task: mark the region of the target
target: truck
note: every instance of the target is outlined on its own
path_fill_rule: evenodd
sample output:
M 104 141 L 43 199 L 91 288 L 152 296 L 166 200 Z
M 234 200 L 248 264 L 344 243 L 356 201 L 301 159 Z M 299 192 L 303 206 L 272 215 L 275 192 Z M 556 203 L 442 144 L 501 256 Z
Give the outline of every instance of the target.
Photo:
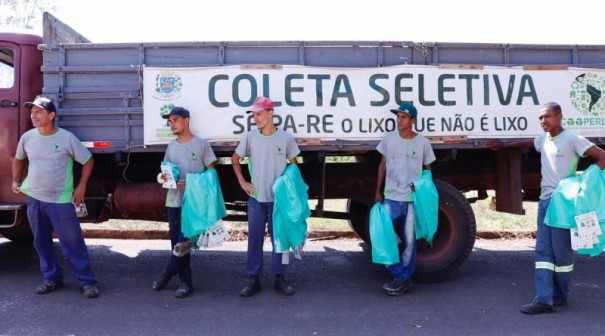
M 0 32 L 0 234 L 15 242 L 31 240 L 27 221 L 25 196 L 11 193 L 11 169 L 19 136 L 32 127 L 27 109 L 22 105 L 40 94 L 53 100 L 58 109 L 57 125 L 75 134 L 94 153 L 95 165 L 86 196 L 88 215 L 83 222 L 101 222 L 115 218 L 165 221 L 165 191 L 155 180 L 171 133 L 161 116 L 178 104 L 192 111 L 192 129 L 200 136 L 208 139 L 219 159 L 217 169 L 230 220 L 246 221 L 247 196 L 240 188 L 229 161 L 241 135 L 255 126 L 245 111 L 256 96 L 267 95 L 276 100 L 276 124 L 294 134 L 302 151 L 298 159 L 303 177 L 309 186 L 309 198 L 317 201 L 312 216 L 346 220 L 358 237 L 369 243 L 368 218 L 376 186 L 376 171 L 381 158 L 375 149 L 384 132 L 396 129 L 390 109 L 409 101 L 419 108 L 416 130 L 431 140 L 437 159 L 433 164 L 434 181 L 439 193 L 438 230 L 431 245 L 420 241 L 416 279 L 423 281 L 441 281 L 455 274 L 472 252 L 476 234 L 476 220 L 470 204 L 488 197 L 488 190 L 495 193 L 496 211 L 523 215 L 523 200 L 538 200 L 540 185 L 540 161 L 536 151 L 516 149 L 490 151 L 489 141 L 511 141 L 534 137 L 541 132 L 536 114 L 541 104 L 556 100 L 563 106 L 565 127 L 577 130 L 599 146 L 605 145 L 605 100 L 600 98 L 605 88 L 605 45 L 542 45 L 392 41 L 269 41 L 120 43 L 93 43 L 49 13 L 43 13 L 44 36 Z M 328 211 L 323 206 L 328 199 L 346 199 L 346 211 Z M 591 162 L 580 161 L 580 170 Z

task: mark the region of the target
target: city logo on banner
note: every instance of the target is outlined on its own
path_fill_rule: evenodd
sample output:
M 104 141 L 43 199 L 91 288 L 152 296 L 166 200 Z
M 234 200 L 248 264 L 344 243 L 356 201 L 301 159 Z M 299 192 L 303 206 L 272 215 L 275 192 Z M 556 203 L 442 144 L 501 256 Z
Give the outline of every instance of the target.
M 169 70 L 164 70 L 157 74 L 155 80 L 154 98 L 161 100 L 172 100 L 177 98 L 181 96 L 181 90 L 183 85 L 180 76 L 177 75 L 175 71 Z

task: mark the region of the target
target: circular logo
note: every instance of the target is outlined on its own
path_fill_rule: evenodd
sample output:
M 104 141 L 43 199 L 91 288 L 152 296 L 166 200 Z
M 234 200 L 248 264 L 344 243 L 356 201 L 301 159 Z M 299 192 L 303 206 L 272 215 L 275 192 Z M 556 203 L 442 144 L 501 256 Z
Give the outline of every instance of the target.
M 605 111 L 605 95 L 603 91 L 605 88 L 605 80 L 595 73 L 583 73 L 575 78 L 571 84 L 570 99 L 571 103 L 581 113 L 588 116 L 597 116 L 603 114 Z

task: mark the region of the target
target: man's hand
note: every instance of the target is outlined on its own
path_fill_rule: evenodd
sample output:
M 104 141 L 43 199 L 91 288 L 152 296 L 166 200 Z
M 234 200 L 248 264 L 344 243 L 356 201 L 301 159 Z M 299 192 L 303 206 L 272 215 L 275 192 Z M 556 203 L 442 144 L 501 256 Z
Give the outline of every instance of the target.
M 78 185 L 79 186 L 75 188 L 72 199 L 72 203 L 79 206 L 80 204 L 84 203 L 85 189 L 85 187 L 84 186 Z
M 501 149 L 502 149 L 503 145 L 501 141 L 499 140 L 494 139 L 490 139 L 486 141 L 486 145 L 490 150 L 497 151 Z
M 17 182 L 13 181 L 12 185 L 12 189 L 13 193 L 18 194 L 20 193 L 20 188 L 21 184 Z
M 183 179 L 179 179 L 181 180 L 177 181 L 177 186 L 183 188 L 185 187 L 186 181 Z
M 380 192 L 376 192 L 375 195 L 375 202 L 378 203 L 382 202 L 383 200 L 383 198 Z
M 241 187 L 246 193 L 246 194 L 252 197 L 255 195 L 255 189 L 253 184 L 245 181 L 243 181 L 239 183 Z

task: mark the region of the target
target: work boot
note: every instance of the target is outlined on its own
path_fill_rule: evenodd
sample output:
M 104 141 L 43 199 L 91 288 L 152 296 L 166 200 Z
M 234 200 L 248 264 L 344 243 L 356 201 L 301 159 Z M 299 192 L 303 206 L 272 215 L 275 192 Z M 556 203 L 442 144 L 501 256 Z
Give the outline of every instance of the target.
M 278 291 L 287 296 L 295 294 L 295 292 L 294 288 L 289 285 L 285 280 L 283 276 L 283 275 L 280 274 L 275 276 L 275 282 L 274 289 Z
M 100 293 L 97 285 L 95 284 L 88 284 L 81 287 L 84 297 L 89 298 L 94 298 L 98 297 Z
M 249 280 L 249 283 L 240 291 L 240 295 L 243 297 L 248 297 L 252 296 L 261 290 L 260 281 L 258 276 L 251 276 Z
M 538 302 L 533 302 L 529 304 L 522 306 L 521 311 L 523 313 L 532 315 L 539 314 L 547 312 L 549 313 L 554 312 L 554 306 L 546 303 Z
M 52 281 L 46 280 L 43 284 L 38 286 L 36 289 L 36 293 L 39 294 L 45 294 L 50 293 L 64 286 L 62 281 Z
M 413 285 L 411 281 L 409 280 L 398 279 L 394 279 L 393 281 L 385 284 L 381 287 L 390 295 L 395 296 L 400 296 L 407 292 L 411 289 Z
M 169 275 L 168 274 L 164 272 L 153 282 L 152 287 L 152 289 L 158 291 L 164 289 L 171 279 L 173 277 Z
M 177 289 L 175 293 L 175 297 L 180 298 L 185 298 L 189 296 L 193 291 L 194 290 L 192 284 L 189 282 L 182 282 L 178 289 Z

